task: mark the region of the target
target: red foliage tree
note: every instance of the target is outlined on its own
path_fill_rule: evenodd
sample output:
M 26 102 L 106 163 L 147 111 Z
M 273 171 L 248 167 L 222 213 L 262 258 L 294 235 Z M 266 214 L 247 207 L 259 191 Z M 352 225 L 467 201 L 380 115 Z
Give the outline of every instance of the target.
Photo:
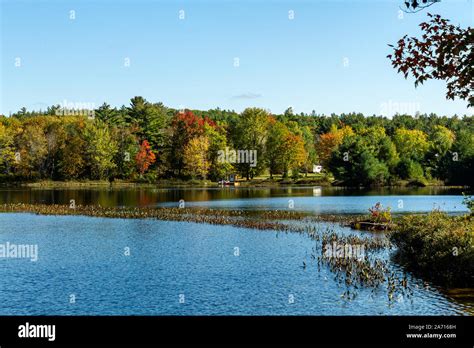
M 215 121 L 210 120 L 207 116 L 203 118 L 203 117 L 196 116 L 193 112 L 189 110 L 185 110 L 184 112 L 179 112 L 174 118 L 172 123 L 173 129 L 177 131 L 188 139 L 194 138 L 203 134 L 205 124 L 216 127 Z
M 171 145 L 172 151 L 170 160 L 170 164 L 173 169 L 175 174 L 179 175 L 184 167 L 183 153 L 185 148 L 191 139 L 199 137 L 203 135 L 205 130 L 205 124 L 215 128 L 217 127 L 216 123 L 207 117 L 196 116 L 191 110 L 184 110 L 186 111 L 177 113 L 173 119 L 172 124 L 173 135 Z
M 150 165 L 154 163 L 156 161 L 156 157 L 154 153 L 153 153 L 149 144 L 147 140 L 143 140 L 143 141 L 138 152 L 136 156 L 136 162 L 138 170 L 141 176 L 142 175 L 143 175 L 145 171 L 147 171 Z

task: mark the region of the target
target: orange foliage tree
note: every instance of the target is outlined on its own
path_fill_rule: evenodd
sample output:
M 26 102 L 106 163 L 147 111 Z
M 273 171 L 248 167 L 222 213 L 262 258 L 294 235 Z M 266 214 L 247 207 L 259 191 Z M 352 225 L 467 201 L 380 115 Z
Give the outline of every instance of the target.
M 324 165 L 326 165 L 331 157 L 332 153 L 337 149 L 340 144 L 342 144 L 344 137 L 349 136 L 354 134 L 352 128 L 348 126 L 344 126 L 338 130 L 334 124 L 331 128 L 330 132 L 320 135 L 320 136 L 316 144 L 317 153 L 319 158 Z
M 143 141 L 138 152 L 136 156 L 136 162 L 138 170 L 141 176 L 142 175 L 143 175 L 145 171 L 147 171 L 150 165 L 154 163 L 156 161 L 156 157 L 154 153 L 153 153 L 149 144 L 147 140 L 143 140 Z

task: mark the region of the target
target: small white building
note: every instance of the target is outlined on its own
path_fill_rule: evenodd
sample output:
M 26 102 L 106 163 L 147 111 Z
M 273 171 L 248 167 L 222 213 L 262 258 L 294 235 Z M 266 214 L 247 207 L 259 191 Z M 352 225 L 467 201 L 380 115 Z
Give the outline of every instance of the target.
M 322 165 L 316 164 L 314 164 L 313 167 L 313 173 L 321 173 L 322 169 L 323 169 Z

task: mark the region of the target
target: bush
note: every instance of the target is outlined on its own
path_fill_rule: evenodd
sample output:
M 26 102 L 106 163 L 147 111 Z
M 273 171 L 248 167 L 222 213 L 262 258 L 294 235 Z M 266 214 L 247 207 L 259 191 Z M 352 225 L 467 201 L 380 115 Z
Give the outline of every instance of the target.
M 369 218 L 371 222 L 378 223 L 391 223 L 392 221 L 391 211 L 390 207 L 386 208 L 383 208 L 382 204 L 378 201 L 373 207 L 369 209 L 370 214 Z
M 473 200 L 471 196 L 466 195 L 463 193 L 464 198 L 463 200 L 463 204 L 466 205 L 467 208 L 470 209 L 471 215 L 474 215 L 474 198 Z
M 298 180 L 301 177 L 300 173 L 298 169 L 294 169 L 292 170 L 292 174 L 291 178 L 294 180 Z
M 407 186 L 412 187 L 425 187 L 427 184 L 426 180 L 422 179 L 413 179 L 415 180 L 410 180 L 407 185 Z
M 415 273 L 419 273 L 424 277 L 440 282 L 443 286 L 459 286 L 474 287 L 474 221 L 470 215 L 460 216 L 450 216 L 445 213 L 436 211 L 426 215 L 411 215 L 403 217 L 397 222 L 397 227 L 390 237 L 392 242 L 398 247 L 397 259 Z
M 402 159 L 399 163 L 396 170 L 401 179 L 414 179 L 420 181 L 424 180 L 424 175 L 423 168 L 420 163 L 414 161 L 409 159 Z

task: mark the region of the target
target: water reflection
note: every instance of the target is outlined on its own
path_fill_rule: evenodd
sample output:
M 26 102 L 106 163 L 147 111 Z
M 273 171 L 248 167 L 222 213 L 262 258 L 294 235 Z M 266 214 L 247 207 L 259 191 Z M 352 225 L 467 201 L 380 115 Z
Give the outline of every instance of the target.
M 328 187 L 288 187 L 262 188 L 224 187 L 222 188 L 77 188 L 72 189 L 60 188 L 55 189 L 23 188 L 0 188 L 0 204 L 9 203 L 69 204 L 70 200 L 74 199 L 76 204 L 110 206 L 150 206 L 163 204 L 168 205 L 178 205 L 179 200 L 183 199 L 187 204 L 227 208 L 255 209 L 268 208 L 282 209 L 288 206 L 288 199 L 292 198 L 295 202 L 295 209 L 352 213 L 360 211 L 359 207 L 365 204 L 363 212 L 377 201 L 385 200 L 393 208 L 398 207 L 400 198 L 403 202 L 403 211 L 429 211 L 438 206 L 449 211 L 466 211 L 461 202 L 461 189 L 427 187 L 423 188 L 385 188 L 374 190 L 352 190 Z M 318 197 L 322 200 L 311 200 Z M 361 201 L 360 197 L 367 197 Z

